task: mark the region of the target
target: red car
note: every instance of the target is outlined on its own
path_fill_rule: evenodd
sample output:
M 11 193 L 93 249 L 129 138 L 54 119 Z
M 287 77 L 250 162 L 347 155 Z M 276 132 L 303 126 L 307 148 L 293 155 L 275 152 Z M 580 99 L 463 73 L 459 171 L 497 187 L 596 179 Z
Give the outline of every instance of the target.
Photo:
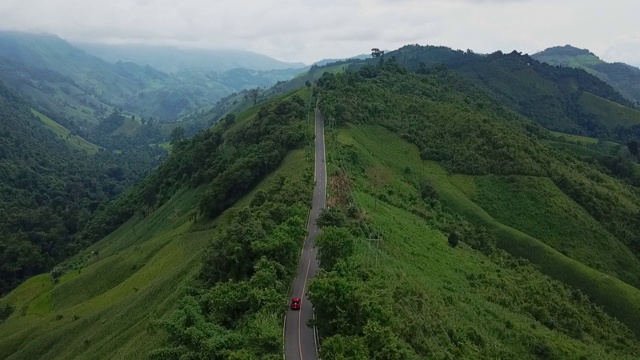
M 292 310 L 300 310 L 301 299 L 299 298 L 292 298 L 291 302 L 291 306 L 290 306 Z

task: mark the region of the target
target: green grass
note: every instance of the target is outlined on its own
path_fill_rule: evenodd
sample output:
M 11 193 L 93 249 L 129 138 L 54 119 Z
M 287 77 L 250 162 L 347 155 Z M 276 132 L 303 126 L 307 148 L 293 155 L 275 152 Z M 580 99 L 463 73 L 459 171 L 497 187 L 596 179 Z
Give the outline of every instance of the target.
M 603 63 L 605 62 L 596 57 L 592 55 L 584 54 L 586 55 L 568 56 L 538 55 L 535 56 L 541 61 L 548 63 L 552 65 L 558 65 L 577 68 L 581 68 L 592 73 L 596 73 L 597 72 L 589 67 Z
M 131 135 L 133 135 L 138 128 L 139 128 L 141 123 L 136 120 L 132 120 L 131 118 L 127 116 L 128 117 L 124 117 L 125 119 L 124 123 L 116 130 L 115 129 L 114 134 Z
M 68 261 L 70 271 L 55 285 L 48 274 L 33 277 L 0 300 L 0 305 L 10 304 L 17 309 L 8 320 L 0 324 L 0 358 L 7 359 L 103 359 L 131 359 L 146 358 L 149 351 L 161 345 L 162 336 L 149 332 L 146 325 L 151 321 L 159 320 L 174 309 L 184 289 L 200 268 L 204 250 L 212 237 L 218 236 L 226 221 L 226 213 L 212 221 L 200 221 L 195 225 L 190 219 L 197 205 L 202 189 L 180 190 L 168 203 L 143 218 L 135 217 L 106 237 Z M 289 154 L 278 169 L 253 191 L 268 185 L 278 173 L 290 177 L 304 167 L 309 157 L 303 149 Z M 252 192 L 234 207 L 241 206 L 251 200 Z
M 89 142 L 83 138 L 76 135 L 72 135 L 70 131 L 65 127 L 56 122 L 43 114 L 37 111 L 32 109 L 32 113 L 38 117 L 46 127 L 52 131 L 58 138 L 64 140 L 65 142 L 70 148 L 85 151 L 89 153 L 93 154 L 99 151 L 100 147 L 94 144 Z
M 572 142 L 580 144 L 597 144 L 599 140 L 595 138 L 588 137 L 558 132 L 551 131 L 551 135 L 552 134 L 559 140 Z
M 540 90 L 546 93 L 551 94 L 556 94 L 559 92 L 557 84 L 538 75 L 536 71 L 530 68 L 514 71 L 514 73 L 520 81 L 533 85 Z M 508 87 L 503 90 L 508 92 Z
M 597 120 L 612 130 L 617 126 L 631 126 L 640 124 L 640 111 L 626 107 L 608 100 L 602 98 L 587 92 L 584 92 L 579 101 L 586 111 L 595 115 Z
M 562 254 L 543 242 L 525 233 L 498 221 L 484 209 L 472 201 L 456 186 L 452 183 L 452 178 L 438 163 L 421 161 L 417 147 L 405 142 L 395 135 L 379 127 L 369 126 L 350 127 L 348 131 L 340 135 L 340 139 L 352 138 L 358 146 L 361 156 L 360 160 L 364 165 L 375 160 L 392 169 L 397 174 L 409 173 L 412 182 L 417 183 L 426 178 L 430 179 L 438 192 L 444 206 L 464 216 L 474 223 L 485 227 L 497 237 L 499 246 L 517 257 L 524 257 L 539 267 L 541 272 L 582 290 L 594 301 L 636 332 L 640 334 L 640 291 L 630 285 L 587 266 Z M 409 186 L 404 184 L 405 189 Z M 361 154 L 371 154 L 366 156 Z
M 172 146 L 170 142 L 163 142 L 165 143 L 153 144 L 149 144 L 149 146 L 153 147 L 157 147 L 156 146 L 168 151 L 170 151 Z
M 640 288 L 640 263 L 630 250 L 609 233 L 582 208 L 559 190 L 553 182 L 546 178 L 515 176 L 508 177 L 486 176 L 471 177 L 471 176 L 456 175 L 450 179 L 466 196 L 484 209 L 497 221 L 539 239 L 561 253 L 588 266 L 618 278 Z M 468 186 L 469 181 L 473 183 L 473 187 Z
M 603 158 L 607 156 L 607 154 L 588 148 L 584 146 L 565 142 L 553 141 L 545 141 L 545 143 L 554 148 L 562 149 L 567 151 L 579 157 L 589 157 L 599 159 Z

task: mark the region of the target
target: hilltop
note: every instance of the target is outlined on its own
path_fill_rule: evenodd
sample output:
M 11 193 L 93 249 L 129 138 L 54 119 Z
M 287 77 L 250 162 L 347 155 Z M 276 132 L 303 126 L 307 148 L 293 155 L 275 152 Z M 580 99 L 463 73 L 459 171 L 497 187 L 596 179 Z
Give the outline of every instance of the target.
M 588 50 L 581 49 L 568 45 L 560 47 L 553 47 L 532 55 L 533 59 L 553 65 L 566 67 L 581 68 L 608 83 L 625 96 L 637 103 L 640 103 L 640 69 L 636 67 L 622 63 L 607 63 Z

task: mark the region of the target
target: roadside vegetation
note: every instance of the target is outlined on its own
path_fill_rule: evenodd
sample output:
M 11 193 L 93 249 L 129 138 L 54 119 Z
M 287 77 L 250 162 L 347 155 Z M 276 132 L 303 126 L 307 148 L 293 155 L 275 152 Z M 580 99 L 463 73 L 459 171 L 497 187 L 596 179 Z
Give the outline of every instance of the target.
M 500 358 L 575 359 L 588 358 L 636 358 L 640 350 L 637 345 L 640 316 L 639 266 L 636 234 L 640 191 L 626 180 L 613 177 L 602 164 L 584 162 L 578 157 L 545 145 L 551 135 L 543 128 L 493 102 L 465 80 L 445 69 L 417 75 L 390 61 L 341 75 L 325 75 L 319 82 L 322 108 L 331 130 L 329 149 L 331 210 L 322 215 L 325 233 L 318 241 L 322 271 L 310 288 L 310 297 L 316 307 L 323 359 Z

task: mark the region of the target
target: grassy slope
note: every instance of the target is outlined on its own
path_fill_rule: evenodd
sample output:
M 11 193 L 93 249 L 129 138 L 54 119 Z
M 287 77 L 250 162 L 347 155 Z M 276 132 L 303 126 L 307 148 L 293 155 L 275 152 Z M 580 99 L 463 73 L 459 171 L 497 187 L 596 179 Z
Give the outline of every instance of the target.
M 140 122 L 136 120 L 132 120 L 130 116 L 126 116 L 124 122 L 119 128 L 115 130 L 113 134 L 129 135 L 133 135 L 138 128 L 139 128 L 141 124 Z
M 552 134 L 556 137 L 562 141 L 573 142 L 580 144 L 594 144 L 598 143 L 598 139 L 594 138 L 564 133 L 551 131 L 551 135 Z
M 640 273 L 640 264 L 629 250 L 612 235 L 602 228 L 587 212 L 558 189 L 552 181 L 546 178 L 513 176 L 509 177 L 485 176 L 477 177 L 458 175 L 451 178 L 452 182 L 470 199 L 487 211 L 495 220 L 519 230 L 540 240 L 563 254 L 584 264 L 619 278 L 630 281 L 637 278 L 636 274 Z
M 15 359 L 36 358 L 59 359 L 102 358 L 107 359 L 144 358 L 148 352 L 158 346 L 159 337 L 147 331 L 147 323 L 159 319 L 173 309 L 184 287 L 200 267 L 202 254 L 210 238 L 217 235 L 226 220 L 224 215 L 211 223 L 192 223 L 190 215 L 199 198 L 200 190 L 188 190 L 179 192 L 171 201 L 143 219 L 133 219 L 104 239 L 95 244 L 72 260 L 77 268 L 66 276 L 57 284 L 53 284 L 47 273 L 30 279 L 0 301 L 17 307 L 13 316 L 0 325 L 0 358 Z M 278 170 L 260 184 L 256 190 L 268 183 L 277 174 L 291 177 L 305 164 L 304 150 L 298 150 L 288 155 Z M 253 192 L 235 206 L 241 206 L 251 199 Z M 96 250 L 99 255 L 91 255 Z
M 380 252 L 365 243 L 360 244 L 356 257 L 359 266 L 385 280 L 373 280 L 381 296 L 395 296 L 395 326 L 417 352 L 425 358 L 517 358 L 542 358 L 539 349 L 552 349 L 548 358 L 566 358 L 631 359 L 639 354 L 637 347 L 628 347 L 635 340 L 629 339 L 625 345 L 587 340 L 583 341 L 541 325 L 528 312 L 528 301 L 518 297 L 529 297 L 531 291 L 542 297 L 539 301 L 545 302 L 546 291 L 559 291 L 544 288 L 542 274 L 529 270 L 519 271 L 495 264 L 479 253 L 463 245 L 455 249 L 448 246 L 446 237 L 422 218 L 394 203 L 393 197 L 402 204 L 411 206 L 411 199 L 420 196 L 413 183 L 415 179 L 430 178 L 449 206 L 478 208 L 451 184 L 451 178 L 435 163 L 422 161 L 416 148 L 380 127 L 359 125 L 337 132 L 337 142 L 353 146 L 361 163 L 382 169 L 388 180 L 378 191 L 387 201 L 374 198 L 371 190 L 377 186 L 356 169 L 346 169 L 353 181 L 353 194 L 356 202 L 365 212 L 372 230 L 383 236 Z M 329 165 L 335 168 L 337 159 L 329 144 Z M 591 321 L 572 314 L 577 321 Z
M 613 129 L 617 126 L 631 126 L 640 124 L 640 111 L 626 107 L 608 100 L 602 98 L 587 92 L 584 92 L 581 96 L 579 102 L 587 112 L 594 114 L 599 122 L 611 129 Z
M 100 147 L 94 144 L 89 142 L 83 138 L 76 135 L 72 135 L 70 131 L 65 127 L 59 124 L 53 120 L 41 113 L 35 110 L 32 110 L 33 114 L 37 116 L 41 120 L 45 126 L 51 130 L 59 138 L 64 140 L 71 148 L 85 151 L 91 153 L 95 153 L 99 151 Z
M 598 74 L 599 73 L 590 67 L 592 66 L 604 63 L 605 62 L 594 56 L 586 54 L 582 55 L 572 56 L 544 55 L 546 54 L 537 54 L 533 56 L 539 61 L 548 63 L 551 65 L 572 67 L 577 68 L 581 68 L 585 70 L 594 74 Z
M 413 171 L 418 184 L 420 179 L 428 178 L 432 180 L 445 205 L 468 218 L 475 223 L 485 227 L 495 234 L 499 241 L 499 246 L 518 256 L 522 256 L 540 267 L 541 272 L 580 289 L 617 318 L 638 333 L 640 333 L 640 291 L 615 278 L 604 274 L 563 255 L 538 239 L 499 222 L 482 208 L 473 202 L 457 187 L 453 183 L 447 172 L 434 162 L 425 162 L 421 160 L 417 149 L 389 132 L 378 127 L 359 126 L 351 129 L 348 136 L 354 138 L 365 147 L 366 151 L 375 154 L 383 163 L 399 174 L 407 167 Z

